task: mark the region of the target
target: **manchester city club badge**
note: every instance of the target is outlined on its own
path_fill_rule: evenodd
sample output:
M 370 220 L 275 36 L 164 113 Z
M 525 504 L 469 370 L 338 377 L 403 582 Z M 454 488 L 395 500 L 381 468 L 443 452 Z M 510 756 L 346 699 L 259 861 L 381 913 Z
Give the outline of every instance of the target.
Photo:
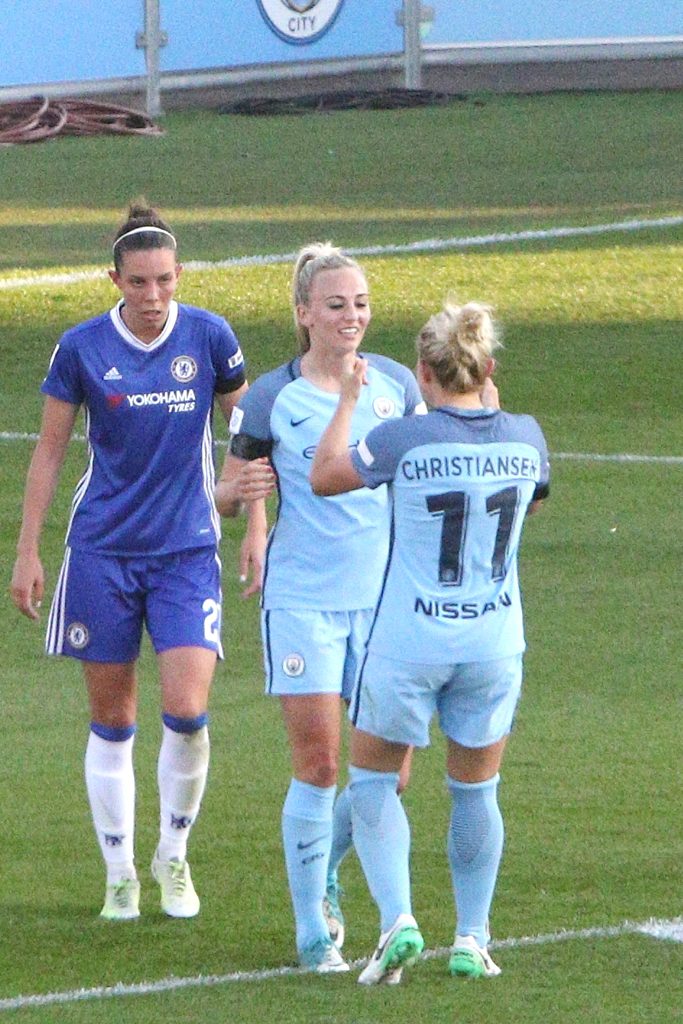
M 331 27 L 345 0 L 258 0 L 258 5 L 265 20 L 274 33 L 289 43 L 298 44 L 307 44 L 316 41 Z

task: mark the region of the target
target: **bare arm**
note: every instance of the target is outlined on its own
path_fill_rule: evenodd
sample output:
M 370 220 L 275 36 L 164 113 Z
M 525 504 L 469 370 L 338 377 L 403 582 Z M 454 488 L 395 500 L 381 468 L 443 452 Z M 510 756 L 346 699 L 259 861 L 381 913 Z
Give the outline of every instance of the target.
M 44 596 L 44 574 L 39 555 L 39 546 L 43 525 L 54 494 L 79 407 L 48 396 L 44 405 L 40 436 L 32 457 L 27 476 L 24 498 L 22 521 L 17 547 L 17 553 L 10 590 L 12 599 L 17 608 L 28 617 L 35 620 L 39 618 L 37 610 Z
M 275 487 L 275 475 L 268 460 L 264 458 L 250 462 L 237 458 L 228 452 L 215 491 L 216 504 L 220 514 L 229 517 L 235 517 L 245 508 L 247 519 L 247 526 L 240 549 L 239 570 L 240 582 L 247 582 L 251 573 L 251 581 L 242 594 L 244 598 L 260 591 L 262 582 L 267 536 L 267 518 L 265 500 Z M 246 383 L 241 389 L 228 395 L 218 396 L 218 402 L 228 423 L 233 408 L 247 389 Z
M 260 503 L 264 512 L 263 500 L 273 491 L 275 484 L 275 474 L 267 457 L 248 461 L 227 453 L 221 473 L 216 485 L 215 496 L 217 507 L 221 515 L 228 517 L 235 517 L 246 507 L 247 515 L 259 517 L 255 506 Z
M 357 357 L 352 373 L 343 378 L 338 405 L 332 418 L 321 438 L 315 453 L 310 476 L 311 487 L 316 495 L 328 496 L 357 489 L 363 486 L 363 481 L 352 464 L 349 446 L 349 437 L 352 417 L 365 377 L 367 366 L 366 360 Z

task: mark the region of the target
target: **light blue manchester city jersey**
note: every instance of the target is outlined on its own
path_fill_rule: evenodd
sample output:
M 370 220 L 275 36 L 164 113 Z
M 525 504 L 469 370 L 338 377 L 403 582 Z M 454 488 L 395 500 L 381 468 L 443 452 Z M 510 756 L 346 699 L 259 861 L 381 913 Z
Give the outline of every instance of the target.
M 214 471 L 212 444 L 212 414 L 214 394 L 234 391 L 244 383 L 244 362 L 236 336 L 224 319 L 201 309 L 171 302 L 167 323 L 159 337 L 150 344 L 143 344 L 129 332 L 121 316 L 119 306 L 66 332 L 56 347 L 42 392 L 84 409 L 88 449 L 88 467 L 76 487 L 66 543 L 73 548 L 127 556 L 164 554 L 198 547 L 215 546 L 219 537 L 219 519 L 213 499 Z
M 374 607 L 388 552 L 389 514 L 386 487 L 374 491 L 364 488 L 349 494 L 327 497 L 314 496 L 309 481 L 311 462 L 320 437 L 337 407 L 339 394 L 323 391 L 301 376 L 299 357 L 258 379 L 243 397 L 231 421 L 233 454 L 249 460 L 267 454 L 277 474 L 279 504 L 275 523 L 269 537 L 262 594 L 262 607 L 338 611 Z M 380 422 L 411 415 L 422 401 L 414 377 L 405 367 L 385 357 L 369 354 L 368 384 L 362 388 L 351 426 L 354 444 Z
M 445 407 L 407 421 L 380 425 L 351 453 L 355 469 L 370 488 L 390 482 L 392 521 L 390 555 L 369 643 L 371 651 L 384 657 L 416 663 L 451 664 L 499 659 L 522 652 L 525 645 L 517 557 L 524 517 L 530 501 L 547 495 L 549 478 L 547 445 L 535 419 L 494 410 L 461 410 Z

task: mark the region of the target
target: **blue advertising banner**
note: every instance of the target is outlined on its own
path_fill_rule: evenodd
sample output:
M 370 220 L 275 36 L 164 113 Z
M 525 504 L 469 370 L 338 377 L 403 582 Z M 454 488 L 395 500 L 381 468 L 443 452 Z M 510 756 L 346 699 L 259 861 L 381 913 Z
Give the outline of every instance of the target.
M 396 19 L 402 0 L 191 0 L 160 0 L 161 26 L 168 36 L 168 45 L 160 52 L 161 72 L 186 71 L 273 63 L 396 54 L 403 51 L 403 32 Z M 136 49 L 135 37 L 144 28 L 144 0 L 2 0 L 2 41 L 0 45 L 0 86 L 82 81 L 145 75 L 144 51 Z M 423 0 L 434 14 L 422 32 L 426 44 L 643 38 L 683 36 L 683 0 L 573 0 L 572 4 L 549 0 Z
M 577 41 L 683 36 L 683 0 L 573 0 L 569 2 L 554 0 L 424 0 L 433 11 L 433 19 L 422 34 L 427 44 Z

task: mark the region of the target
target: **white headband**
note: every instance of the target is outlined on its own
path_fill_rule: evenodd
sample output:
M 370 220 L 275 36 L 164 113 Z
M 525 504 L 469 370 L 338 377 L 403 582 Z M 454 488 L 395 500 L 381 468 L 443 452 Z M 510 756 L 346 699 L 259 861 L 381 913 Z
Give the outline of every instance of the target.
M 151 225 L 149 226 L 143 226 L 132 229 L 117 238 L 112 247 L 113 252 L 122 240 L 133 235 L 144 232 L 150 232 L 159 233 L 168 236 L 171 240 L 173 244 L 173 249 L 177 249 L 177 243 L 175 238 L 171 232 L 165 229 L 160 228 L 156 226 Z

